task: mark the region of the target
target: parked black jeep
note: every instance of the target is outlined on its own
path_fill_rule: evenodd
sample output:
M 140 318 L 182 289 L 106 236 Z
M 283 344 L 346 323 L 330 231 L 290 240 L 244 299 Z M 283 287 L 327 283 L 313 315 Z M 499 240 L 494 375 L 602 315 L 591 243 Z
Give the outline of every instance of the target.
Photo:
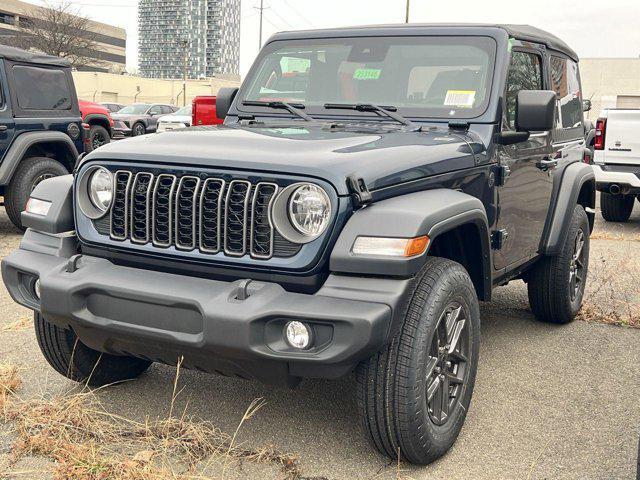
M 32 53 L 6 46 L 0 45 L 0 195 L 4 196 L 5 207 L 8 217 L 18 228 L 22 228 L 20 216 L 33 188 L 44 179 L 67 174 L 73 170 L 80 152 L 84 152 L 82 122 L 72 76 L 70 64 L 64 59 Z
M 240 90 L 221 90 L 217 100 L 218 113 L 227 118 L 223 126 L 194 128 L 108 145 L 85 157 L 75 175 L 48 180 L 37 187 L 22 220 L 29 227 L 19 249 L 2 261 L 3 278 L 15 301 L 34 310 L 37 337 L 45 357 L 58 372 L 78 381 L 101 385 L 137 377 L 153 362 L 174 364 L 183 356 L 186 367 L 288 386 L 310 377 L 337 378 L 355 370 L 361 416 L 365 431 L 380 452 L 424 465 L 443 455 L 455 441 L 468 411 L 478 366 L 480 325 L 479 300 L 490 301 L 493 288 L 519 278 L 526 281 L 532 310 L 539 321 L 570 323 L 581 305 L 587 274 L 595 192 L 593 168 L 582 162 L 585 146 L 577 55 L 558 38 L 536 29 L 522 26 L 406 25 L 281 33 L 265 45 Z

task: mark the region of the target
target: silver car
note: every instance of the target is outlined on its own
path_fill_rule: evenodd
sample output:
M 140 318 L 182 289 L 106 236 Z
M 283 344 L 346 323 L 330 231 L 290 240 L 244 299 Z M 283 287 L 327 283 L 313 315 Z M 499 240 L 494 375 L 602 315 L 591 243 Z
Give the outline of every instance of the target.
M 134 104 L 123 108 L 118 112 L 112 115 L 115 124 L 113 129 L 117 132 L 119 132 L 126 136 L 137 136 L 156 131 L 158 120 L 161 116 L 174 113 L 178 107 L 164 104 Z

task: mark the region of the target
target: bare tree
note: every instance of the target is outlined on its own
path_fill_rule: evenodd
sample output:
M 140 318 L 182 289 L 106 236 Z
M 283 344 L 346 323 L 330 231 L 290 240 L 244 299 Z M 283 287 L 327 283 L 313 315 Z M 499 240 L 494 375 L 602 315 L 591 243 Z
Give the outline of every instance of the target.
M 42 7 L 35 7 L 27 16 L 20 19 L 18 34 L 11 43 L 21 48 L 35 50 L 45 54 L 61 57 L 66 59 L 76 68 L 90 64 L 96 66 L 101 65 L 105 62 L 87 56 L 91 50 L 95 51 L 97 44 L 97 34 L 89 29 L 90 20 L 81 15 L 79 11 L 72 6 L 71 0 L 63 0 L 57 4 L 47 3 Z

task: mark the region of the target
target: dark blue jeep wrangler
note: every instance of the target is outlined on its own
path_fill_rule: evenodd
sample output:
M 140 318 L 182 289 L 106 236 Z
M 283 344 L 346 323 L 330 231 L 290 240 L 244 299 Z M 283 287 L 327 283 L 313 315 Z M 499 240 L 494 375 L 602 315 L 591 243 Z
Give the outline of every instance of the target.
M 33 188 L 44 179 L 69 173 L 73 170 L 80 152 L 84 151 L 82 123 L 72 76 L 70 64 L 64 59 L 32 53 L 6 46 L 0 45 L 0 194 L 4 195 L 5 207 L 9 218 L 19 228 L 23 228 L 20 216 Z
M 292 386 L 305 377 L 336 378 L 354 371 L 362 425 L 379 452 L 423 465 L 445 454 L 458 436 L 470 404 L 479 357 L 480 301 L 490 301 L 494 288 L 520 278 L 527 283 L 531 307 L 538 320 L 562 324 L 572 321 L 581 306 L 587 275 L 595 193 L 593 168 L 583 161 L 586 152 L 578 58 L 565 42 L 529 26 L 398 25 L 275 34 L 265 46 L 240 89 L 219 91 L 217 107 L 225 125 L 189 128 L 107 145 L 85 157 L 74 174 L 47 180 L 36 187 L 22 220 L 28 228 L 19 249 L 3 260 L 1 273 L 14 300 L 34 311 L 37 337 L 44 356 L 58 372 L 80 382 L 102 385 L 139 376 L 154 362 L 183 365 L 200 370 Z

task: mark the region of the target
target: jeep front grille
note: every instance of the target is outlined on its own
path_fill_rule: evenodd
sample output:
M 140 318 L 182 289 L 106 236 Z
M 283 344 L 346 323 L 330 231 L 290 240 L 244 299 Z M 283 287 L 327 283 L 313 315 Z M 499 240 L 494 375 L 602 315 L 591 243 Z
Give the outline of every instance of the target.
M 300 247 L 284 239 L 275 231 L 270 221 L 271 209 L 279 188 L 275 183 L 265 182 L 252 183 L 246 180 L 235 179 L 227 181 L 221 178 L 206 178 L 190 175 L 177 176 L 168 174 L 155 175 L 148 172 L 135 173 L 120 170 L 115 173 L 113 206 L 108 217 L 108 232 L 104 232 L 106 222 L 97 220 L 94 224 L 100 233 L 108 234 L 111 239 L 121 241 L 129 240 L 137 244 L 147 244 L 161 248 L 174 247 L 179 250 L 189 251 L 197 250 L 205 254 L 223 253 L 228 256 L 240 257 L 246 255 L 259 259 L 268 259 L 274 256 L 288 257 L 296 254 Z

